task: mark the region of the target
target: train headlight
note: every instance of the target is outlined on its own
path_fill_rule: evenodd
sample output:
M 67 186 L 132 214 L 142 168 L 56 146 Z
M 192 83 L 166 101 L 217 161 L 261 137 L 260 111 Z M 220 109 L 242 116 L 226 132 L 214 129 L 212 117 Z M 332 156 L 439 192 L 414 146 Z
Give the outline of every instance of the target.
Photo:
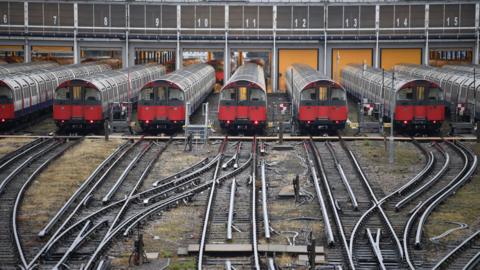
M 437 121 L 435 120 L 433 120 L 433 124 L 436 124 Z
M 255 125 L 258 125 L 259 122 L 256 120 L 254 122 Z
M 150 121 L 148 120 L 147 120 L 144 122 L 148 125 Z
M 408 124 L 408 121 L 406 120 L 403 121 L 404 124 Z
M 232 122 L 229 120 L 227 120 L 226 123 L 229 124 Z
M 7 120 L 3 119 L 0 121 L 4 122 Z
M 94 120 L 91 120 L 89 121 L 91 125 L 92 124 L 94 123 Z

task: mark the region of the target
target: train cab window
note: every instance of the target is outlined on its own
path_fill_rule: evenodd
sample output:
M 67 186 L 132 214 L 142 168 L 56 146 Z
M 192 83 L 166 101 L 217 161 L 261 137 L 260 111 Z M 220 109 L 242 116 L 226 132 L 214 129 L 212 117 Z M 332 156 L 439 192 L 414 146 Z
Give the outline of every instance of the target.
M 69 100 L 70 98 L 70 93 L 69 88 L 60 88 L 55 91 L 55 99 L 58 100 Z
M 100 92 L 93 88 L 85 88 L 85 100 L 88 101 L 100 101 Z
M 316 99 L 316 90 L 313 88 L 309 88 L 311 89 L 306 89 L 301 92 L 301 100 L 307 101 L 311 101 Z
M 3 102 L 7 102 L 12 100 L 12 91 L 7 87 L 4 86 L 0 87 L 0 103 Z
M 73 100 L 81 100 L 82 98 L 82 87 L 80 86 L 74 86 L 73 89 Z
M 328 88 L 326 87 L 319 87 L 319 100 L 323 101 L 328 99 Z
M 225 90 L 221 91 L 221 99 L 224 100 L 228 100 L 232 101 L 236 99 L 235 90 L 236 89 L 223 89 Z
M 148 101 L 150 101 L 154 100 L 154 93 L 152 88 L 146 88 L 141 91 L 141 100 Z
M 162 100 L 166 100 L 167 98 L 167 88 L 163 86 L 162 86 L 155 88 L 156 90 L 157 100 L 161 101 Z
M 264 92 L 260 89 L 251 89 L 250 96 L 250 100 L 253 101 L 264 101 Z
M 343 101 L 346 100 L 345 92 L 341 89 L 335 88 L 337 89 L 331 89 L 331 100 L 339 100 Z
M 441 89 L 437 88 L 430 88 L 428 92 L 427 100 L 442 100 L 442 93 Z
M 245 101 L 249 98 L 247 98 L 248 91 L 247 87 L 239 87 L 239 101 Z
M 184 100 L 184 96 L 183 91 L 182 91 L 178 89 L 174 89 L 170 88 L 169 93 L 169 100 L 178 100 L 182 101 Z
M 424 100 L 425 98 L 425 87 L 421 86 L 418 86 L 417 89 L 417 100 Z
M 413 88 L 404 88 L 400 90 L 399 90 L 397 94 L 397 100 L 413 100 L 414 97 L 413 92 Z

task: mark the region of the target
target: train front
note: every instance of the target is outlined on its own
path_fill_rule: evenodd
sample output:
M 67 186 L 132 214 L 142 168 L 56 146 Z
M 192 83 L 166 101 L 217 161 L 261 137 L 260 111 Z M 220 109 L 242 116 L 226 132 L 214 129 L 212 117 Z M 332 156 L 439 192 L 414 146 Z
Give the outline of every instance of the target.
M 85 80 L 77 79 L 64 82 L 55 89 L 53 111 L 53 117 L 57 126 L 62 129 L 94 129 L 102 127 L 104 120 L 104 110 L 102 107 L 102 96 L 98 88 L 94 83 Z
M 0 128 L 6 125 L 15 120 L 15 114 L 14 93 L 12 89 L 9 84 L 5 80 L 1 80 L 0 83 Z
M 401 129 L 414 130 L 421 130 L 438 132 L 445 118 L 445 104 L 443 96 L 443 90 L 435 83 L 425 80 L 410 80 L 409 82 L 403 83 L 397 88 L 396 92 L 395 123 L 394 121 L 395 126 Z
M 141 89 L 138 105 L 138 120 L 143 130 L 177 130 L 182 128 L 185 123 L 185 96 L 183 91 L 179 86 L 172 82 L 165 80 L 157 80 L 149 83 Z
M 348 111 L 346 99 L 346 92 L 339 84 L 328 80 L 318 80 L 304 87 L 300 92 L 300 98 L 297 118 L 301 129 L 313 131 L 324 130 L 336 130 L 345 128 L 347 117 L 348 119 Z

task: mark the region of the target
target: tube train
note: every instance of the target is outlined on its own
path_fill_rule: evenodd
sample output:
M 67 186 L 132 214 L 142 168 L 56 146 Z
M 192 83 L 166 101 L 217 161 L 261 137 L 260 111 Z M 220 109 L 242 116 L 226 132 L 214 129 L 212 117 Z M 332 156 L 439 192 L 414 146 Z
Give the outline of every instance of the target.
M 480 65 L 445 65 L 441 68 L 455 70 L 462 72 L 474 73 L 474 70 L 477 76 L 480 74 Z
M 443 89 L 445 98 L 450 112 L 456 112 L 459 116 L 469 120 L 473 113 L 474 104 L 476 107 L 476 119 L 480 119 L 480 102 L 477 100 L 475 105 L 475 96 L 474 87 L 478 96 L 480 89 L 480 82 L 474 80 L 473 73 L 462 71 L 456 71 L 445 68 L 437 68 L 419 65 L 395 65 L 395 71 L 399 73 L 432 81 L 439 85 Z
M 41 69 L 53 68 L 58 66 L 58 64 L 53 62 L 31 62 L 29 63 L 24 63 L 4 64 L 0 65 L 0 74 L 5 74 L 21 72 L 28 72 Z
M 360 65 L 352 65 L 344 68 L 341 75 L 342 83 L 349 93 L 361 100 L 366 98 L 368 102 L 384 104 L 385 108 L 386 117 L 391 119 L 391 115 L 392 101 L 394 106 L 394 127 L 407 131 L 417 131 L 422 129 L 427 132 L 430 131 L 438 132 L 445 118 L 445 105 L 443 99 L 443 91 L 437 83 L 424 79 L 420 79 L 410 76 L 395 74 L 392 82 L 392 73 L 386 72 L 384 78 L 380 69 L 367 68 Z M 390 98 L 393 93 L 394 99 Z
M 109 105 L 114 102 L 137 102 L 139 91 L 146 83 L 159 78 L 165 73 L 165 67 L 157 65 L 140 65 L 118 71 L 110 71 L 79 79 L 68 80 L 58 86 L 55 91 L 53 111 L 53 117 L 57 126 L 61 129 L 86 129 L 97 128 L 103 126 L 104 120 L 108 117 Z
M 321 129 L 330 130 L 344 129 L 348 116 L 348 112 L 346 96 L 346 92 L 344 88 L 334 81 L 322 75 L 316 70 L 305 64 L 295 64 L 288 68 L 287 67 L 286 78 L 287 91 L 292 101 L 293 116 L 298 124 L 301 131 L 308 131 L 313 132 Z
M 18 120 L 25 119 L 43 110 L 50 108 L 53 98 L 53 92 L 56 87 L 64 81 L 86 76 L 105 71 L 111 68 L 107 65 L 90 64 L 88 65 L 76 65 L 62 66 L 49 69 L 39 70 L 26 73 L 20 73 L 8 74 L 0 76 L 0 124 L 6 126 Z
M 211 91 L 215 83 L 215 70 L 212 66 L 205 64 L 194 64 L 174 72 L 163 76 L 146 84 L 140 91 L 138 106 L 138 120 L 143 130 L 161 130 L 165 131 L 179 129 L 185 124 L 186 104 L 190 103 L 189 116 L 196 110 Z
M 266 126 L 267 116 L 267 98 L 265 81 L 263 67 L 254 63 L 247 63 L 239 67 L 221 90 L 219 100 L 218 119 L 222 128 L 231 131 L 237 131 L 241 130 L 250 131 L 263 131 Z

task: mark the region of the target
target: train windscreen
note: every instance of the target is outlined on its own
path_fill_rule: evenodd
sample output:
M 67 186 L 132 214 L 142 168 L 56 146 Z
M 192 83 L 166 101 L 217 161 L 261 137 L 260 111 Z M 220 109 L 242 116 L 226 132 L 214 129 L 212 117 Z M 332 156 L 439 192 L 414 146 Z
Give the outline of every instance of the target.
M 265 96 L 264 92 L 260 89 L 251 89 L 250 92 L 250 100 L 253 101 L 263 101 L 265 100 Z
M 344 90 L 342 89 L 335 88 L 331 90 L 331 100 L 336 100 L 345 101 L 346 99 L 346 95 Z
M 430 88 L 428 92 L 428 100 L 441 100 L 443 99 L 442 90 L 438 88 Z
M 311 101 L 316 100 L 316 89 L 314 88 L 308 88 L 310 89 L 306 89 L 301 92 L 301 100 L 304 101 Z
M 9 87 L 4 86 L 0 86 L 0 103 L 7 103 L 12 101 L 12 92 Z
M 226 89 L 222 90 L 221 95 L 221 100 L 235 101 L 234 100 L 236 99 L 235 90 L 230 88 L 231 89 Z

